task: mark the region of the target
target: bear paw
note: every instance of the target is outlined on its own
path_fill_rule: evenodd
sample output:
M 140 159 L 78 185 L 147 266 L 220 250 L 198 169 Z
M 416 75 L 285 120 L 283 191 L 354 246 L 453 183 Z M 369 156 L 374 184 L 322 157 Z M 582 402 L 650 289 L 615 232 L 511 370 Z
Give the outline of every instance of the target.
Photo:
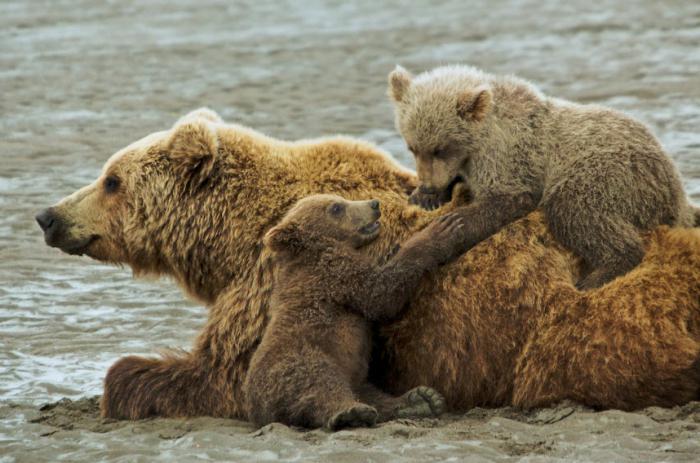
M 346 428 L 365 427 L 371 427 L 376 423 L 378 416 L 377 410 L 373 407 L 363 404 L 358 404 L 337 413 L 328 421 L 327 425 L 328 429 L 335 431 Z
M 412 418 L 435 417 L 440 415 L 445 412 L 446 406 L 444 397 L 437 390 L 424 386 L 420 386 L 410 390 L 401 397 L 404 399 L 404 404 L 396 410 L 396 417 L 401 418 Z

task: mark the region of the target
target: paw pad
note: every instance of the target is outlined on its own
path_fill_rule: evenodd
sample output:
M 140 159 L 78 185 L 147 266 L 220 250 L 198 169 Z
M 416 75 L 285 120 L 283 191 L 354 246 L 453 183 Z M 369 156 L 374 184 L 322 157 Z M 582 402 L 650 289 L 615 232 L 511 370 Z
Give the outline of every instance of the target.
M 376 422 L 378 417 L 378 413 L 376 409 L 368 405 L 360 404 L 339 412 L 330 419 L 327 426 L 330 430 L 334 431 L 346 428 L 365 427 L 373 426 Z

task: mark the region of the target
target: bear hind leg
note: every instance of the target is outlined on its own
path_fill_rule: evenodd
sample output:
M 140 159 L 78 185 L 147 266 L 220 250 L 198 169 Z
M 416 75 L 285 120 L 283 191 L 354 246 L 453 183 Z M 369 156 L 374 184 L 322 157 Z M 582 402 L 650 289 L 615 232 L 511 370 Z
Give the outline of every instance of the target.
M 600 234 L 591 238 L 599 241 L 589 249 L 585 246 L 572 246 L 575 252 L 579 252 L 589 266 L 590 272 L 579 281 L 576 286 L 581 290 L 595 289 L 632 270 L 642 261 L 645 253 L 641 238 L 637 230 L 630 224 L 622 224 L 609 230 L 611 234 L 607 235 Z
M 208 415 L 212 416 L 233 417 L 236 413 L 231 401 L 223 400 L 227 394 L 214 386 L 217 382 L 210 372 L 200 367 L 195 357 L 191 353 L 182 355 L 169 355 L 162 358 L 148 358 L 133 356 L 123 357 L 110 367 L 105 378 L 104 389 L 100 404 L 102 417 L 106 418 L 135 420 L 155 416 L 174 417 Z
M 254 360 L 246 380 L 245 392 L 248 402 L 249 416 L 258 426 L 277 421 L 290 425 L 312 428 L 324 427 L 334 430 L 350 427 L 371 426 L 376 422 L 378 413 L 374 407 L 360 402 L 352 389 L 346 372 L 342 371 L 332 359 L 319 349 L 306 346 L 298 352 L 292 352 L 275 349 Z
M 310 362 L 308 358 L 300 361 L 305 362 L 309 370 L 305 370 L 301 365 L 294 369 L 295 373 L 305 384 L 295 392 L 296 398 L 290 397 L 291 401 L 289 409 L 297 422 L 291 424 L 299 424 L 312 427 L 324 427 L 330 430 L 334 431 L 346 428 L 365 427 L 371 427 L 376 423 L 378 416 L 378 410 L 371 405 L 362 402 L 353 391 L 344 373 L 334 366 L 332 362 L 327 362 L 322 359 Z
M 592 208 L 578 207 L 550 198 L 542 203 L 548 224 L 553 235 L 565 246 L 584 259 L 588 272 L 576 285 L 580 290 L 585 290 L 597 288 L 635 268 L 642 260 L 645 253 L 642 240 L 638 230 L 635 226 L 622 218 L 606 215 Z

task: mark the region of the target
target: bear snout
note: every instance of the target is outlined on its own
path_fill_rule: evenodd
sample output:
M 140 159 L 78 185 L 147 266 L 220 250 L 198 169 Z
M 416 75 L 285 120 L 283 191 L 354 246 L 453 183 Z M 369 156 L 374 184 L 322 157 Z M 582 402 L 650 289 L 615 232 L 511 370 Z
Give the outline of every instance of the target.
M 44 233 L 44 238 L 47 245 L 54 247 L 61 247 L 61 238 L 64 234 L 64 230 L 66 227 L 64 222 L 55 211 L 53 208 L 47 208 L 40 212 L 35 217 L 35 219 Z
M 42 230 L 45 234 L 51 231 L 57 223 L 56 216 L 51 208 L 47 208 L 38 213 L 35 217 L 35 219 Z

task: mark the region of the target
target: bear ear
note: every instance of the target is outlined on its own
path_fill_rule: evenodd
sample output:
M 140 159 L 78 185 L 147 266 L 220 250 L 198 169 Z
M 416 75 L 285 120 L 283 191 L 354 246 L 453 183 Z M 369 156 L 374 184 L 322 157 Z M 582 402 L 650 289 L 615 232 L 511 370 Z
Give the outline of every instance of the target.
M 486 115 L 491 108 L 493 97 L 490 89 L 481 87 L 474 91 L 467 91 L 458 96 L 456 110 L 459 117 L 468 122 L 475 121 L 481 121 Z
M 398 65 L 388 76 L 389 88 L 389 94 L 395 102 L 401 102 L 411 84 L 412 76 L 406 69 Z
M 176 171 L 185 178 L 189 178 L 195 186 L 201 185 L 211 173 L 218 150 L 218 137 L 215 129 L 209 119 L 205 117 L 191 117 L 187 115 L 175 124 L 167 146 L 168 155 L 175 165 Z
M 187 121 L 191 121 L 199 119 L 204 119 L 214 123 L 224 123 L 223 119 L 214 111 L 206 107 L 202 107 L 194 110 L 190 112 L 181 118 L 175 125 L 176 126 L 181 124 Z
M 304 241 L 302 235 L 302 231 L 298 224 L 291 222 L 287 222 L 275 226 L 266 233 L 263 240 L 264 244 L 272 250 L 277 252 L 286 251 L 295 254 L 302 250 L 304 246 Z

